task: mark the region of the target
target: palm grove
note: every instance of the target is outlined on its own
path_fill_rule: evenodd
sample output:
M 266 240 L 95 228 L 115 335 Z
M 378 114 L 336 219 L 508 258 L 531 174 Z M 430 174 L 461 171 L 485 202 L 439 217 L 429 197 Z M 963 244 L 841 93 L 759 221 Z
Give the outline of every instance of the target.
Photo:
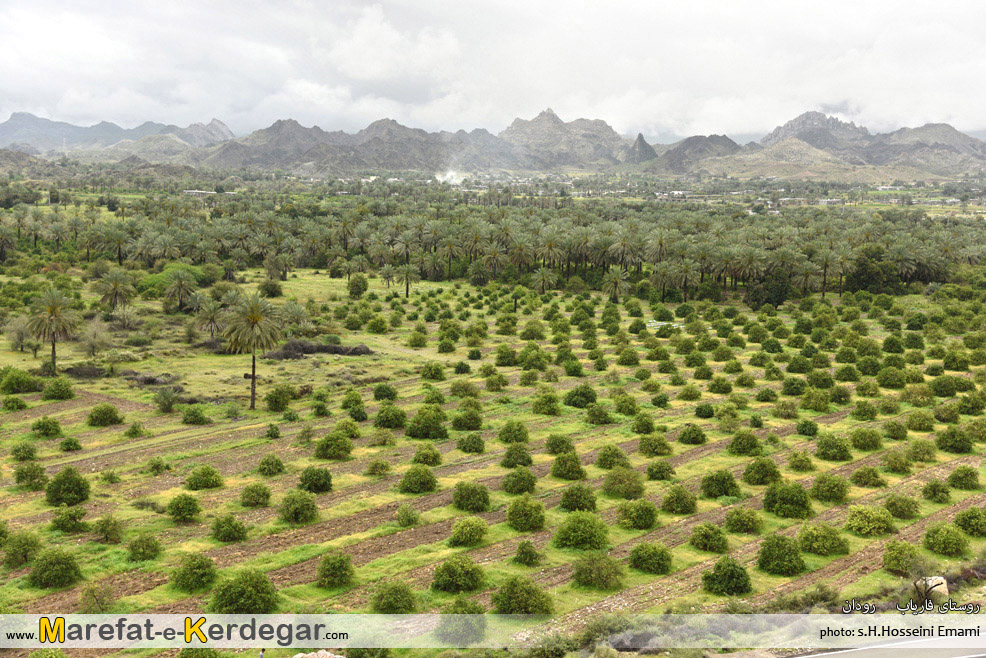
M 50 347 L 50 370 L 57 365 L 57 343 L 77 335 L 82 324 L 82 303 L 67 292 L 68 277 L 55 275 L 74 265 L 85 266 L 102 308 L 125 327 L 133 320 L 130 304 L 137 297 L 162 300 L 165 312 L 192 315 L 191 326 L 225 339 L 229 351 L 252 355 L 251 409 L 255 400 L 256 354 L 272 348 L 282 337 L 282 328 L 304 326 L 306 310 L 295 301 L 277 308 L 266 300 L 281 295 L 280 284 L 295 267 L 316 268 L 338 278 L 372 273 L 407 296 L 417 281 L 465 278 L 477 286 L 496 281 L 542 292 L 560 287 L 573 291 L 597 289 L 616 302 L 628 294 L 655 301 L 719 300 L 724 293 L 741 294 L 753 308 L 817 291 L 823 296 L 862 288 L 874 293 L 902 293 L 910 283 L 945 282 L 982 259 L 984 228 L 974 219 L 932 219 L 917 211 L 832 211 L 792 209 L 779 215 L 751 217 L 738 207 L 659 206 L 644 203 L 594 202 L 554 209 L 506 208 L 412 200 L 383 204 L 353 197 L 291 203 L 271 194 L 260 193 L 209 208 L 197 200 L 168 197 L 114 201 L 112 214 L 96 204 L 29 206 L 21 203 L 0 215 L 0 256 L 11 273 L 46 270 L 52 285 L 25 297 L 26 320 L 16 316 L 9 327 L 22 350 L 28 337 Z M 268 277 L 253 296 L 234 286 L 243 269 L 260 266 Z M 204 294 L 203 287 L 217 281 L 231 282 L 222 296 Z M 98 322 L 84 333 L 93 354 L 100 343 Z M 20 315 L 17 300 L 5 304 L 12 315 Z

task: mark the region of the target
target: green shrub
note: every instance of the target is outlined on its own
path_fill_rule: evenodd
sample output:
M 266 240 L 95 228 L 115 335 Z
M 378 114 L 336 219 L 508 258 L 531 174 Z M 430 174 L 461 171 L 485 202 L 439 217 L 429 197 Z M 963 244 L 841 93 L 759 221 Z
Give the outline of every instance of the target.
M 613 558 L 601 553 L 595 553 L 580 557 L 574 564 L 573 581 L 579 585 L 604 590 L 618 589 L 622 587 L 625 572 L 621 564 Z
M 855 470 L 850 476 L 850 480 L 854 485 L 862 487 L 873 488 L 883 487 L 887 486 L 887 482 L 880 474 L 875 467 L 869 466 L 864 466 Z
M 209 610 L 217 614 L 271 614 L 278 608 L 278 597 L 277 590 L 266 574 L 254 569 L 246 569 L 227 579 L 223 580 L 217 584 L 210 603 Z
M 919 554 L 917 547 L 907 541 L 891 540 L 886 545 L 882 559 L 882 566 L 887 571 L 901 576 L 906 575 L 918 564 Z
M 446 560 L 435 568 L 431 588 L 435 590 L 452 593 L 458 593 L 478 590 L 484 583 L 485 575 L 481 567 L 474 562 L 467 554 L 460 553 Z
M 891 514 L 884 508 L 861 505 L 854 505 L 850 507 L 845 526 L 846 530 L 867 537 L 879 536 L 892 533 L 896 531 Z
M 4 544 L 4 556 L 3 565 L 9 569 L 17 569 L 31 562 L 40 551 L 42 546 L 40 538 L 33 531 L 22 531 L 9 534 Z
M 6 411 L 16 411 L 28 408 L 28 404 L 20 396 L 10 395 L 4 397 L 2 401 L 2 408 Z
M 32 568 L 28 576 L 28 581 L 32 586 L 44 588 L 64 587 L 72 584 L 82 579 L 82 573 L 73 555 L 61 548 L 49 548 L 40 551 L 34 558 Z
M 264 507 L 268 506 L 271 495 L 270 489 L 265 485 L 261 483 L 251 483 L 244 487 L 241 493 L 240 500 L 241 504 L 246 507 Z
M 485 485 L 474 482 L 458 482 L 453 491 L 453 506 L 460 510 L 472 512 L 476 513 L 488 511 L 490 506 L 490 501 L 489 492 Z
M 194 592 L 207 588 L 217 579 L 218 571 L 213 561 L 207 556 L 197 553 L 184 553 L 180 557 L 176 566 L 171 575 L 170 582 L 177 589 L 184 592 Z
M 927 500 L 939 504 L 946 504 L 950 502 L 951 497 L 948 485 L 940 479 L 935 478 L 926 482 L 922 489 L 922 496 Z
M 508 525 L 518 531 L 525 532 L 541 530 L 545 523 L 545 511 L 544 506 L 541 502 L 536 500 L 527 493 L 512 501 L 508 507 L 506 517 Z
M 175 496 L 170 500 L 166 507 L 167 514 L 172 517 L 173 521 L 177 523 L 184 523 L 189 522 L 196 518 L 200 512 L 201 508 L 197 498 L 190 494 L 183 493 Z
M 608 528 L 601 518 L 592 513 L 583 511 L 574 511 L 569 514 L 559 527 L 554 536 L 553 541 L 554 545 L 561 548 L 571 548 L 581 550 L 603 550 L 608 543 Z
M 719 470 L 709 473 L 702 477 L 700 487 L 703 496 L 714 499 L 724 496 L 737 497 L 740 495 L 740 489 L 731 472 L 727 470 Z
M 718 560 L 711 571 L 707 571 L 702 574 L 703 589 L 713 594 L 730 596 L 748 593 L 752 590 L 752 584 L 748 573 L 744 567 L 732 558 L 725 556 Z
M 745 469 L 742 477 L 744 482 L 751 485 L 757 486 L 770 484 L 781 480 L 781 474 L 775 462 L 771 459 L 767 457 L 758 457 L 749 463 Z
M 949 475 L 947 479 L 947 484 L 953 488 L 963 490 L 976 490 L 980 488 L 979 473 L 977 469 L 971 466 L 965 465 L 960 465 L 953 470 Z
M 300 473 L 298 488 L 303 491 L 309 492 L 315 494 L 328 492 L 332 490 L 332 477 L 330 472 L 327 468 L 312 466 L 308 466 Z
M 958 513 L 955 517 L 954 521 L 956 525 L 969 535 L 976 537 L 982 537 L 986 536 L 986 510 L 979 507 L 972 507 Z
M 668 513 L 675 514 L 691 514 L 695 512 L 697 508 L 697 501 L 696 496 L 681 485 L 672 485 L 664 496 L 661 503 L 661 510 Z
M 644 485 L 640 473 L 629 468 L 617 467 L 607 473 L 604 479 L 602 487 L 603 492 L 611 496 L 627 499 L 633 499 L 640 498 L 644 492 Z
M 807 450 L 793 450 L 788 462 L 791 469 L 797 472 L 808 472 L 814 470 L 815 468 L 811 455 Z
M 665 545 L 657 543 L 642 543 L 635 546 L 630 553 L 629 562 L 630 567 L 649 574 L 656 574 L 665 575 L 671 572 L 672 553 Z
M 689 544 L 700 550 L 718 553 L 723 553 L 728 551 L 728 541 L 721 528 L 710 523 L 703 523 L 695 527 L 692 532 L 689 539 Z
M 212 525 L 212 537 L 218 541 L 229 543 L 242 541 L 246 539 L 248 531 L 246 525 L 239 521 L 233 514 L 224 514 L 216 517 Z
M 285 471 L 285 467 L 281 459 L 276 454 L 266 454 L 260 461 L 257 469 L 259 474 L 266 477 L 272 477 L 280 474 Z
M 123 423 L 123 419 L 116 407 L 111 404 L 105 403 L 101 403 L 94 406 L 89 413 L 86 421 L 89 426 L 96 427 L 105 427 Z
M 32 431 L 39 437 L 44 438 L 54 438 L 62 435 L 62 428 L 57 420 L 45 415 L 33 422 L 31 426 Z
M 152 534 L 141 534 L 132 540 L 128 545 L 128 559 L 132 562 L 146 561 L 155 559 L 161 554 L 162 550 L 161 543 Z
M 205 425 L 211 423 L 211 419 L 206 415 L 205 410 L 201 405 L 192 405 L 185 407 L 182 411 L 182 423 L 188 425 Z
M 815 455 L 820 459 L 828 461 L 848 461 L 852 459 L 852 455 L 848 440 L 843 437 L 836 436 L 831 434 L 820 435 L 816 440 L 816 448 Z
M 742 507 L 738 507 L 728 511 L 724 520 L 724 526 L 727 531 L 736 533 L 749 534 L 758 534 L 762 531 L 763 525 L 763 520 L 760 514 L 753 509 Z
M 884 500 L 884 506 L 893 517 L 900 519 L 908 519 L 917 518 L 919 511 L 919 504 L 917 500 L 909 496 L 898 494 L 892 494 Z
M 394 581 L 381 584 L 376 589 L 371 601 L 371 609 L 378 614 L 410 614 L 416 611 L 417 607 L 416 597 L 408 584 L 402 581 Z
M 946 452 L 957 454 L 965 454 L 972 451 L 973 443 L 971 438 L 963 429 L 956 427 L 948 427 L 943 430 L 936 433 L 935 438 L 935 443 L 938 448 Z
M 823 523 L 806 523 L 799 531 L 797 541 L 801 551 L 823 556 L 848 554 L 849 550 L 848 541 L 840 535 L 838 529 Z
M 809 518 L 813 513 L 808 492 L 798 483 L 783 483 L 779 482 L 770 485 L 765 493 L 763 506 L 766 511 L 782 518 L 797 518 L 802 519 Z
M 223 487 L 223 479 L 219 472 L 213 467 L 208 465 L 201 465 L 194 468 L 185 479 L 185 487 L 193 491 Z
M 559 505 L 562 509 L 569 511 L 595 511 L 596 507 L 596 499 L 594 490 L 589 486 L 585 484 L 575 484 L 567 488 L 563 491 Z
M 484 520 L 478 517 L 465 517 L 456 520 L 453 524 L 449 542 L 449 546 L 472 546 L 478 544 L 483 538 L 488 530 L 488 525 Z
M 30 461 L 36 459 L 37 455 L 37 451 L 33 443 L 25 441 L 15 444 L 11 451 L 11 456 L 15 461 L 22 462 Z
M 687 445 L 699 445 L 703 444 L 708 440 L 701 428 L 692 424 L 686 424 L 677 437 L 678 442 Z
M 769 535 L 763 542 L 758 552 L 757 559 L 757 567 L 761 570 L 772 575 L 789 576 L 794 576 L 806 570 L 806 566 L 800 554 L 798 543 L 792 538 L 780 535 Z
M 101 543 L 114 544 L 120 543 L 123 536 L 123 528 L 122 523 L 111 514 L 96 521 L 93 526 L 93 530 L 96 540 Z
M 342 587 L 351 585 L 355 580 L 355 570 L 352 564 L 351 556 L 336 549 L 330 549 L 320 560 L 316 575 L 316 583 L 319 587 L 326 588 Z
M 666 456 L 672 454 L 673 450 L 663 434 L 647 434 L 640 437 L 638 444 L 638 452 L 645 456 L 649 457 Z
M 43 387 L 41 398 L 43 400 L 65 400 L 74 398 L 75 395 L 70 383 L 67 379 L 60 377 L 51 380 Z
M 646 473 L 649 480 L 670 480 L 675 474 L 675 469 L 668 460 L 658 460 L 648 465 Z
M 608 444 L 599 449 L 595 463 L 597 467 L 605 469 L 612 469 L 618 467 L 630 467 L 630 462 L 623 450 L 614 444 Z
M 318 516 L 318 508 L 314 494 L 304 490 L 293 490 L 286 493 L 279 507 L 278 516 L 284 522 L 295 525 L 313 522 Z
M 66 467 L 52 478 L 45 487 L 46 501 L 49 505 L 58 506 L 64 504 L 70 506 L 89 500 L 91 485 L 74 467 Z
M 37 462 L 32 461 L 26 463 L 18 464 L 14 470 L 14 480 L 16 485 L 22 487 L 27 490 L 37 491 L 45 488 L 49 481 L 45 468 Z
M 527 467 L 518 467 L 513 469 L 503 478 L 502 485 L 503 491 L 509 494 L 516 495 L 527 493 L 534 493 L 537 480 L 536 476 Z
M 964 554 L 968 550 L 969 541 L 959 528 L 950 523 L 938 522 L 928 528 L 924 537 L 923 544 L 925 548 L 939 555 L 954 557 Z
M 400 527 L 411 527 L 417 524 L 419 521 L 420 516 L 416 509 L 407 503 L 399 505 L 395 518 L 395 519 Z
M 88 523 L 82 520 L 86 515 L 88 511 L 82 507 L 69 507 L 63 504 L 55 511 L 55 515 L 51 523 L 51 528 L 66 533 L 74 533 L 86 531 L 89 527 Z
M 316 442 L 314 456 L 319 459 L 342 460 L 348 458 L 354 446 L 352 439 L 343 432 L 338 430 L 334 430 L 327 435 Z
M 620 503 L 617 509 L 618 523 L 627 529 L 636 530 L 646 530 L 652 528 L 657 521 L 657 508 L 651 501 L 640 499 L 642 500 L 625 501 Z
M 757 456 L 761 455 L 763 448 L 758 438 L 751 432 L 745 430 L 736 433 L 727 447 L 727 452 L 734 455 Z
M 463 452 L 470 454 L 482 454 L 485 450 L 485 443 L 481 435 L 477 433 L 473 433 L 460 437 L 457 441 L 457 448 Z

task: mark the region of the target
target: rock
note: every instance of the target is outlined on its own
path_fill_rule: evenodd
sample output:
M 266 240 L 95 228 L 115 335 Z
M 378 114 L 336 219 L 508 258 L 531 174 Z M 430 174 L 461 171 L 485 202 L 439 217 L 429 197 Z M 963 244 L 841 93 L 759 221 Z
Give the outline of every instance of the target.
M 343 657 L 332 653 L 325 650 L 320 650 L 315 652 L 309 653 L 303 653 L 295 654 L 292 658 L 345 658 Z
M 949 591 L 947 583 L 944 577 L 938 576 L 928 577 L 920 578 L 913 583 L 915 589 L 920 596 L 927 599 L 931 599 L 934 603 L 939 603 L 949 598 Z

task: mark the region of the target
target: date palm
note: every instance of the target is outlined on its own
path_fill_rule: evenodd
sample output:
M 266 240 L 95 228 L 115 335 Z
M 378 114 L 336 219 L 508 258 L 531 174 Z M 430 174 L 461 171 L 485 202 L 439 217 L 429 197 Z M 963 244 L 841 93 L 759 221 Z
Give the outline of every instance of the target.
M 544 294 L 547 288 L 551 288 L 555 283 L 557 279 L 556 273 L 552 270 L 545 267 L 541 267 L 533 274 L 533 282 L 535 286 L 539 288 L 540 292 Z
M 93 284 L 93 288 L 96 293 L 101 295 L 101 303 L 107 304 L 114 310 L 119 306 L 126 306 L 137 292 L 130 282 L 129 278 L 122 270 L 116 269 L 111 271 Z
M 627 272 L 621 268 L 613 268 L 603 277 L 602 284 L 602 292 L 610 297 L 612 302 L 618 303 L 620 296 L 624 295 L 629 289 L 629 282 Z
M 267 300 L 255 293 L 241 299 L 229 312 L 227 325 L 224 333 L 230 350 L 237 353 L 251 353 L 251 381 L 250 410 L 255 409 L 256 393 L 256 352 L 273 348 L 281 339 L 283 334 L 275 307 Z
M 196 288 L 196 282 L 191 273 L 186 270 L 176 270 L 171 273 L 170 278 L 170 282 L 164 293 L 166 298 L 176 302 L 179 309 L 184 310 L 187 301 Z
M 30 333 L 39 341 L 51 344 L 51 351 L 52 371 L 56 372 L 56 341 L 68 339 L 72 333 L 80 324 L 81 318 L 77 312 L 71 308 L 73 300 L 60 290 L 52 287 L 47 289 L 35 300 L 28 326 Z
M 409 297 L 410 285 L 419 281 L 420 277 L 419 271 L 413 265 L 404 265 L 397 268 L 397 281 L 405 285 L 405 298 Z

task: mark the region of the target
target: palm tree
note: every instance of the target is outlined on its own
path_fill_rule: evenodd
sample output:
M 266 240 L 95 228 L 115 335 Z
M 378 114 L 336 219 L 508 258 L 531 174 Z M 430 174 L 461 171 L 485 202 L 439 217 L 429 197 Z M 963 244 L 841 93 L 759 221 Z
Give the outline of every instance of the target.
M 172 300 L 176 302 L 180 310 L 183 310 L 186 302 L 196 288 L 196 282 L 193 276 L 186 270 L 176 270 L 171 273 L 171 281 L 164 292 L 166 299 Z
M 222 332 L 225 326 L 224 310 L 221 304 L 217 301 L 210 300 L 204 303 L 198 313 L 196 321 L 198 327 L 203 330 L 208 332 L 213 339 L 216 333 Z
M 541 293 L 544 294 L 547 288 L 551 288 L 555 283 L 557 279 L 556 273 L 552 270 L 545 267 L 540 267 L 534 274 L 534 284 L 539 288 Z
M 387 263 L 380 268 L 379 273 L 380 278 L 383 280 L 388 288 L 393 284 L 396 274 L 395 268 L 391 264 Z
M 275 307 L 267 300 L 255 293 L 242 299 L 230 310 L 229 323 L 225 330 L 225 334 L 230 350 L 238 353 L 251 352 L 251 386 L 250 409 L 255 409 L 256 391 L 256 351 L 273 348 L 282 337 L 282 331 L 277 319 Z
M 418 269 L 411 265 L 401 265 L 397 270 L 397 281 L 405 285 L 405 298 L 409 297 L 409 292 L 411 284 L 420 281 L 420 275 Z
M 80 316 L 71 308 L 72 300 L 61 291 L 52 287 L 42 293 L 35 301 L 32 311 L 32 315 L 28 323 L 28 329 L 35 338 L 43 342 L 51 342 L 51 351 L 52 371 L 56 372 L 56 341 L 67 339 L 78 326 L 81 321 Z
M 136 293 L 134 286 L 130 282 L 129 278 L 122 270 L 116 269 L 106 274 L 103 278 L 95 282 L 93 286 L 94 291 L 101 295 L 100 302 L 108 305 L 114 310 L 121 305 L 127 305 Z
M 627 272 L 621 268 L 612 269 L 603 277 L 602 284 L 602 292 L 608 295 L 614 303 L 619 303 L 619 297 L 624 294 L 629 290 L 629 284 Z
M 696 262 L 690 259 L 683 259 L 674 266 L 673 274 L 676 284 L 682 288 L 683 296 L 683 301 L 687 302 L 689 287 L 697 283 L 700 277 Z

